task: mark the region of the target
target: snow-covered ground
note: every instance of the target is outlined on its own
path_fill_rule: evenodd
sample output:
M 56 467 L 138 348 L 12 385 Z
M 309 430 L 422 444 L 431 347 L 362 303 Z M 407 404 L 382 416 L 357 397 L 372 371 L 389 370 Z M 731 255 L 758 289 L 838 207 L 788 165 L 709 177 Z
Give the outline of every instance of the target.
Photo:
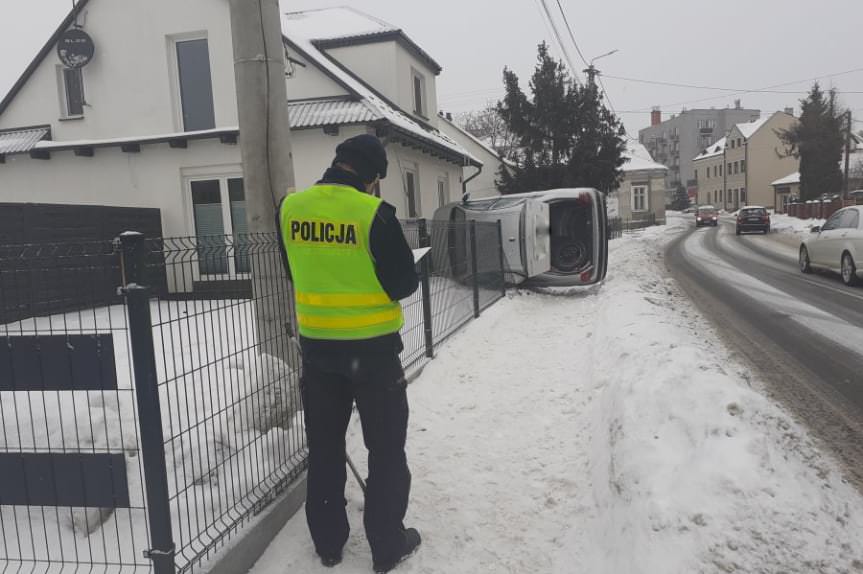
M 740 572 L 833 573 L 863 571 L 863 497 L 841 479 L 836 463 L 819 451 L 807 432 L 762 394 L 745 366 L 736 362 L 690 303 L 661 271 L 661 247 L 691 221 L 672 217 L 670 227 L 658 227 L 612 242 L 610 276 L 604 287 L 543 294 L 515 292 L 450 341 L 409 390 L 412 411 L 408 446 L 414 481 L 407 524 L 419 528 L 425 540 L 419 553 L 397 570 L 406 573 L 496 573 L 675 574 Z M 254 574 L 330 572 L 316 562 L 302 512 L 293 518 L 254 569 Z M 371 561 L 361 525 L 362 496 L 351 479 L 347 494 L 353 531 L 339 573 L 368 573 Z M 358 421 L 352 421 L 349 449 L 358 463 L 364 458 Z
M 811 219 L 803 220 L 783 214 L 774 214 L 771 214 L 771 226 L 773 231 L 786 234 L 794 235 L 797 239 L 801 239 L 809 234 L 813 226 L 822 226 L 826 221 L 822 219 Z

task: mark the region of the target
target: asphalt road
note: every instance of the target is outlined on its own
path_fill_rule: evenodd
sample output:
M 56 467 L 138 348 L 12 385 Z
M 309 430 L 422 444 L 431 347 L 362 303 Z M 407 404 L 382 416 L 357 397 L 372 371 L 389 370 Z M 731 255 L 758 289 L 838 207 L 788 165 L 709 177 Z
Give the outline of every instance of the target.
M 717 228 L 694 228 L 669 245 L 665 260 L 670 272 L 735 351 L 744 357 L 753 368 L 752 380 L 765 382 L 767 392 L 784 405 L 836 454 L 845 467 L 847 478 L 863 490 L 863 288 L 847 288 L 836 275 L 804 275 L 797 269 L 796 245 L 760 235 L 735 236 L 733 222 L 725 221 Z

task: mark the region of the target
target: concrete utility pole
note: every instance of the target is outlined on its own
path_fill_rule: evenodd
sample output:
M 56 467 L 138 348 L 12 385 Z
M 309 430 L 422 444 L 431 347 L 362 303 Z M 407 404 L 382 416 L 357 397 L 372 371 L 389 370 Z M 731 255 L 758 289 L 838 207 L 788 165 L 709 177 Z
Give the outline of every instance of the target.
M 849 199 L 849 181 L 850 159 L 852 136 L 852 113 L 850 110 L 846 112 L 847 128 L 846 132 L 845 153 L 844 175 L 843 194 L 843 199 Z
M 285 71 L 285 53 L 278 0 L 229 0 L 232 31 L 238 111 L 249 234 L 272 233 L 276 232 L 276 210 L 282 198 L 295 190 Z M 285 274 L 277 253 L 261 252 L 251 254 L 253 291 L 256 307 L 257 332 L 262 351 L 293 364 L 285 337 L 291 324 L 290 313 L 276 295 L 287 288 Z M 252 242 L 262 241 L 252 237 Z

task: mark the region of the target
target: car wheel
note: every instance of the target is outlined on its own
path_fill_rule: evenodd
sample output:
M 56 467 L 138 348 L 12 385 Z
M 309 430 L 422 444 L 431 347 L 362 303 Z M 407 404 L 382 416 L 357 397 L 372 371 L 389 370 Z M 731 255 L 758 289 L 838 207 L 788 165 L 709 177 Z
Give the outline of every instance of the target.
M 847 286 L 853 286 L 858 283 L 857 272 L 854 261 L 850 253 L 844 253 L 842 258 L 841 269 L 841 273 L 843 281 Z
M 808 250 L 805 246 L 801 246 L 799 254 L 799 266 L 802 273 L 807 274 L 812 273 L 811 263 L 809 255 Z

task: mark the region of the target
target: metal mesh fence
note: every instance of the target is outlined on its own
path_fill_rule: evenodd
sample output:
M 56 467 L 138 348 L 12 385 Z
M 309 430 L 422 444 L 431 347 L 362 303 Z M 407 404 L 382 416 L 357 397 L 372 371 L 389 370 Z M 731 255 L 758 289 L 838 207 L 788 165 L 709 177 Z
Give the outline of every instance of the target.
M 299 388 L 300 355 L 291 337 L 292 298 L 275 236 L 263 235 L 143 240 L 132 235 L 116 242 L 33 246 L 0 247 L 0 503 L 0 561 L 7 572 L 150 572 L 155 561 L 166 560 L 170 571 L 191 572 L 294 481 L 307 464 Z M 403 304 L 405 318 L 403 363 L 408 369 L 430 356 L 445 339 L 504 295 L 503 264 L 498 225 L 415 221 L 403 224 L 410 246 L 432 248 L 419 265 L 423 287 Z
M 77 572 L 84 564 L 88 572 L 149 571 L 150 563 L 141 553 L 150 546 L 148 532 L 127 315 L 116 290 L 121 281 L 120 257 L 110 241 L 80 244 L 4 246 L 0 249 L 0 496 L 0 562 L 3 572 Z

